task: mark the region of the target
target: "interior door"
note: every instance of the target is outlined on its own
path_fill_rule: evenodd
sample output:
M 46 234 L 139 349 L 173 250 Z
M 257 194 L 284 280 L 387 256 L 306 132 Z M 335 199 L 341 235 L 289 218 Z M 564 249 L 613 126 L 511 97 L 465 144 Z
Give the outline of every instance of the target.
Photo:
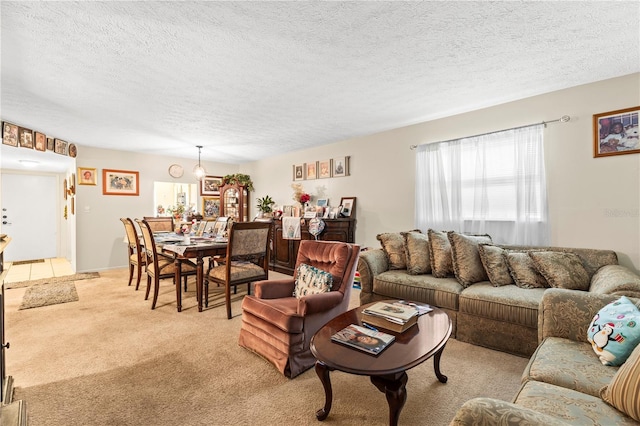
M 31 175 L 3 173 L 2 178 L 2 232 L 10 236 L 12 241 L 5 250 L 5 261 L 17 261 L 50 258 L 56 257 L 57 237 L 56 214 L 57 177 L 50 175 Z

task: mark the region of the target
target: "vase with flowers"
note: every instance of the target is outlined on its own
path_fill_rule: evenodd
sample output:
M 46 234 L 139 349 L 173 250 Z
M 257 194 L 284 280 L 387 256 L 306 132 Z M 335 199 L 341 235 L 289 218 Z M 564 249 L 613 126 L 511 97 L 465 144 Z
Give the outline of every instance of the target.
M 302 184 L 296 183 L 298 184 L 292 184 L 291 186 L 294 191 L 293 200 L 299 203 L 302 207 L 304 209 L 311 200 L 311 195 L 305 192 Z

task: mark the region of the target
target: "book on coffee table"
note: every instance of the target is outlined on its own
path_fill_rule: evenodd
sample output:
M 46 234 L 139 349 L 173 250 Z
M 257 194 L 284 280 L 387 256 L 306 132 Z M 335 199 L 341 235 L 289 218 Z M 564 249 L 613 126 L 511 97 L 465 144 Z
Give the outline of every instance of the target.
M 337 332 L 331 336 L 331 340 L 337 343 L 346 345 L 373 355 L 378 355 L 395 340 L 395 336 L 382 332 L 352 324 Z
M 377 302 L 363 310 L 363 313 L 368 315 L 380 317 L 397 324 L 403 325 L 413 317 L 418 315 L 418 311 L 415 307 L 400 303 Z
M 362 318 L 362 322 L 367 324 L 373 326 L 396 332 L 401 333 L 408 329 L 417 323 L 418 317 L 417 315 L 411 317 L 408 321 L 403 324 L 401 324 L 387 320 L 386 318 L 374 315 L 370 315 L 364 312 L 363 313 Z

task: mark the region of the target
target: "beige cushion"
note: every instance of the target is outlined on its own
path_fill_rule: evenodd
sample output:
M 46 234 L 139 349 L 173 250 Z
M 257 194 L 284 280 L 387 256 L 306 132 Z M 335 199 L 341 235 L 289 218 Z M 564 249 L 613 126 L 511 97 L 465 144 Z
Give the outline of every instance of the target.
M 544 288 L 548 286 L 544 277 L 536 269 L 532 259 L 531 259 L 526 251 L 516 251 L 506 250 L 504 256 L 510 272 L 515 283 L 518 287 L 525 288 Z
M 389 270 L 400 269 L 406 269 L 406 264 L 405 241 L 403 235 L 400 233 L 382 233 L 375 236 L 381 243 L 383 249 L 389 261 Z M 420 232 L 418 229 L 411 232 Z
M 492 244 L 490 235 L 467 235 L 452 231 L 447 233 L 447 235 L 451 246 L 452 260 L 454 272 L 456 277 L 465 288 L 474 283 L 488 280 L 488 278 L 481 260 L 478 249 L 478 243 Z
M 601 398 L 606 402 L 624 413 L 635 420 L 640 421 L 640 344 L 633 351 L 627 361 L 622 365 L 614 376 L 609 385 L 605 387 L 601 390 Z
M 319 269 L 307 264 L 301 263 L 298 267 L 296 271 L 295 288 L 294 286 L 293 296 L 299 299 L 304 296 L 315 294 L 325 293 L 330 291 L 333 283 L 333 277 L 331 273 Z
M 429 251 L 429 244 L 427 236 L 420 232 L 411 231 L 402 233 L 405 241 L 406 265 L 407 272 L 411 275 L 427 274 L 431 272 L 431 267 Z
M 486 244 L 479 244 L 478 249 L 480 257 L 486 273 L 492 285 L 496 287 L 505 285 L 514 284 L 513 279 L 509 271 L 504 254 L 505 250 L 502 248 L 497 246 Z
M 230 274 L 231 276 L 230 281 L 258 279 L 266 279 L 265 273 L 263 268 L 253 263 L 249 262 L 232 261 L 230 268 Z M 226 281 L 226 265 L 222 264 L 221 266 L 214 267 L 209 273 L 210 278 L 221 281 Z
M 432 229 L 428 230 L 429 251 L 431 267 L 433 277 L 442 278 L 454 276 L 454 272 L 452 258 L 451 246 L 446 232 L 439 232 Z
M 589 276 L 577 254 L 565 252 L 544 251 L 542 252 L 528 252 L 537 270 L 546 280 L 551 287 L 587 291 L 589 290 L 590 281 Z

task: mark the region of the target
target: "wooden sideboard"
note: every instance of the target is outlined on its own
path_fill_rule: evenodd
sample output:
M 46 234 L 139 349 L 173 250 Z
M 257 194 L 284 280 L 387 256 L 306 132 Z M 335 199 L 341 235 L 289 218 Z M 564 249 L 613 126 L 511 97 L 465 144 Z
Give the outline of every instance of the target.
M 276 219 L 273 223 L 272 270 L 293 276 L 300 240 L 291 240 L 283 238 L 282 225 L 282 221 Z M 339 219 L 323 219 L 325 226 L 324 230 L 318 235 L 318 240 L 329 241 L 340 241 L 350 243 L 355 243 L 355 230 L 356 220 L 353 218 L 341 218 Z M 308 226 L 308 219 L 304 219 L 304 223 L 301 227 L 301 240 L 309 240 L 316 239 L 309 233 Z

